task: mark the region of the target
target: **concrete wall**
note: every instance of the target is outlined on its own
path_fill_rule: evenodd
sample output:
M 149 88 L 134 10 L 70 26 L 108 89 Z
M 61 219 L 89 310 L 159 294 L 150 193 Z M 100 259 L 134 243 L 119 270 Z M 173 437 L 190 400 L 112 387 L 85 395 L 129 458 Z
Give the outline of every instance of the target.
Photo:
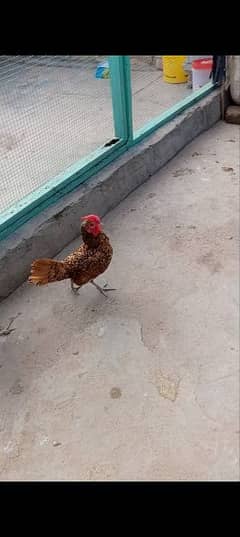
M 55 256 L 71 241 L 79 235 L 80 227 L 80 215 L 93 212 L 103 216 L 117 205 L 132 191 L 144 182 L 171 159 L 186 145 L 202 132 L 216 123 L 220 118 L 220 92 L 218 89 L 152 135 L 144 142 L 130 150 L 87 183 L 80 186 L 77 190 L 63 198 L 60 202 L 44 211 L 21 228 L 9 238 L 0 242 L 0 300 L 4 299 L 22 283 L 28 276 L 31 263 L 35 258 Z
M 237 105 L 240 105 L 240 57 L 239 55 L 237 56 L 231 56 L 230 59 L 229 64 L 230 86 L 230 92 L 233 103 Z

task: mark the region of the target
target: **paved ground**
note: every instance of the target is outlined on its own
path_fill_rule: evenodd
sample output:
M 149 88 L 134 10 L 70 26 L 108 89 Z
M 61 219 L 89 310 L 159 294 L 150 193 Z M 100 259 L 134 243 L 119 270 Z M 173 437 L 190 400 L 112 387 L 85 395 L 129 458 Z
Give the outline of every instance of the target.
M 0 156 L 1 160 L 0 177 L 0 212 L 33 191 L 77 161 L 103 145 L 114 137 L 110 84 L 109 80 L 95 78 L 96 67 L 101 59 L 93 57 L 54 57 L 47 57 L 12 60 L 0 60 L 0 104 L 1 108 L 0 119 Z M 190 93 L 185 84 L 174 85 L 163 83 L 162 72 L 145 62 L 133 58 L 132 66 L 133 118 L 134 128 L 137 129 Z
M 220 123 L 216 127 L 203 134 L 149 181 L 130 196 L 105 218 L 104 224 L 111 237 L 115 254 L 106 278 L 119 289 L 107 300 L 89 285 L 77 297 L 71 294 L 68 281 L 37 289 L 25 284 L 1 304 L 1 327 L 6 329 L 11 319 L 16 317 L 11 326 L 15 330 L 0 339 L 0 479 L 35 480 L 239 480 L 239 359 L 238 348 L 239 322 L 238 287 L 239 274 L 238 253 L 239 189 L 239 127 Z M 76 241 L 61 254 L 64 255 L 77 245 Z

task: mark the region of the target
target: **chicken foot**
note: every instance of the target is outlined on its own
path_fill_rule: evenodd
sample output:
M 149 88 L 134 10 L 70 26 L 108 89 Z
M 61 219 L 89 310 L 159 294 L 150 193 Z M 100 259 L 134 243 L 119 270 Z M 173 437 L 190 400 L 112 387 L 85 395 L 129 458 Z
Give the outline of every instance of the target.
M 101 294 L 102 294 L 106 297 L 108 296 L 104 293 L 110 291 L 114 291 L 117 289 L 108 287 L 108 283 L 106 281 L 105 283 L 103 287 L 103 288 L 94 282 L 94 280 L 91 280 L 90 283 L 96 287 Z
M 117 289 L 108 287 L 108 283 L 106 282 L 105 282 L 103 287 L 102 287 L 93 281 L 95 280 L 92 280 L 88 283 L 90 283 L 98 289 L 98 291 L 106 297 L 108 296 L 105 293 L 109 291 L 113 291 Z M 73 280 L 71 280 L 71 290 L 75 293 L 79 292 L 77 291 L 83 286 L 74 286 Z

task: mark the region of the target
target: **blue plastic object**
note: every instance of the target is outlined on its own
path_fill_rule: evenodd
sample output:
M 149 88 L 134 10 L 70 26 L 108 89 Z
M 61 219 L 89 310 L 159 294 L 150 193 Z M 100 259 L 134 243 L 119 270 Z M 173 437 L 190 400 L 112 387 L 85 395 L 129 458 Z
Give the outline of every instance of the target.
M 107 61 L 98 65 L 98 66 L 96 70 L 96 78 L 99 79 L 108 79 L 110 75 L 109 64 Z

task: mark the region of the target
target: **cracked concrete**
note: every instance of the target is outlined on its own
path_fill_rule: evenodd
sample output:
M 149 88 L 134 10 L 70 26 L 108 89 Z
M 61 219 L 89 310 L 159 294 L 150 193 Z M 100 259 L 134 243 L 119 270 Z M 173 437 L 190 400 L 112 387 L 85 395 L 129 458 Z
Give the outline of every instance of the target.
M 129 196 L 103 220 L 112 241 L 115 256 L 105 278 L 118 290 L 105 299 L 91 286 L 84 287 L 77 297 L 71 293 L 69 282 L 62 282 L 43 288 L 34 288 L 24 284 L 0 304 L 0 479 L 5 480 L 239 480 L 239 306 L 238 222 L 239 216 L 239 127 L 220 123 L 194 141 L 148 181 Z M 60 258 L 79 244 L 77 239 L 61 253 Z

